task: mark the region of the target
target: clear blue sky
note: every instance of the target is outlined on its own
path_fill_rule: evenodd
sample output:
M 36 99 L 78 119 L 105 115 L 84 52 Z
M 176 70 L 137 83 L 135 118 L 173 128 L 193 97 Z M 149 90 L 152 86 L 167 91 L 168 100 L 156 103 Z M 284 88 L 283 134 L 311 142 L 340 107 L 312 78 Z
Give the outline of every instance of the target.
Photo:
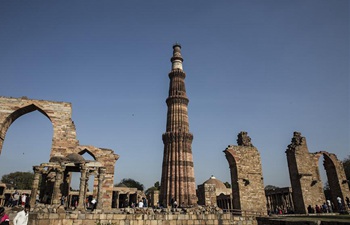
M 190 100 L 189 109 L 190 131 L 195 135 L 192 147 L 195 170 L 196 183 L 201 184 L 212 175 L 225 182 L 230 180 L 229 168 L 223 152 L 228 145 L 236 143 L 236 136 L 241 131 L 247 131 L 261 155 L 265 185 L 290 186 L 285 150 L 290 143 L 294 131 L 300 131 L 306 138 L 310 152 L 325 150 L 336 154 L 341 161 L 350 154 L 349 114 L 349 1 L 276 1 L 74 1 L 26 1 L 2 0 L 0 6 L 0 95 L 8 97 L 26 96 L 33 99 L 71 102 L 73 106 L 72 117 L 77 127 L 77 137 L 81 144 L 113 149 L 120 157 L 116 164 L 115 183 L 124 178 L 133 178 L 148 187 L 160 180 L 163 151 L 162 135 L 165 131 L 169 81 L 168 74 L 171 68 L 172 45 L 176 42 L 182 43 L 187 93 Z M 8 130 L 0 158 L 0 175 L 15 171 L 32 171 L 32 165 L 48 161 L 52 136 L 52 126 L 49 120 L 40 113 L 36 112 L 24 116 L 15 121 Z

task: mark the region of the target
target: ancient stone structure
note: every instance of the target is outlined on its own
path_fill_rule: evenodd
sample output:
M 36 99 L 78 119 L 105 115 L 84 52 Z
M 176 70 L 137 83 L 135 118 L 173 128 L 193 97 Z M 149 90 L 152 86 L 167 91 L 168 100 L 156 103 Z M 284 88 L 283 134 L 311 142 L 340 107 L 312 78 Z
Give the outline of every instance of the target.
M 142 191 L 137 190 L 137 188 L 130 188 L 123 184 L 120 184 L 113 188 L 113 201 L 112 208 L 120 208 L 131 207 L 139 202 L 139 200 L 146 196 L 144 194 Z
M 198 198 L 198 202 L 200 205 L 211 206 L 217 206 L 222 209 L 226 211 L 230 211 L 233 207 L 232 200 L 233 202 L 232 195 L 232 190 L 231 188 L 227 188 L 223 182 L 217 179 L 213 176 L 212 176 L 202 184 L 198 185 L 197 194 Z
M 276 213 L 277 209 L 281 209 L 283 213 L 293 213 L 294 211 L 294 206 L 292 196 L 292 189 L 289 187 L 285 187 L 283 188 L 277 188 L 266 190 L 265 189 L 265 193 L 267 204 L 267 208 L 268 210 L 271 214 Z
M 159 197 L 160 191 L 158 190 L 152 190 L 148 192 L 146 198 L 147 196 L 148 204 L 149 202 L 149 207 L 159 207 Z
M 171 59 L 172 65 L 172 69 L 169 75 L 170 80 L 169 91 L 169 95 L 166 101 L 168 109 L 166 131 L 162 136 L 164 147 L 161 183 L 160 198 L 161 203 L 165 206 L 169 205 L 172 198 L 176 199 L 179 204 L 189 206 L 197 204 L 196 189 L 191 144 L 192 144 L 193 136 L 189 131 L 189 126 L 187 106 L 189 101 L 186 95 L 185 83 L 184 80 L 186 75 L 182 67 L 183 59 L 181 53 L 181 47 L 178 43 L 173 46 L 173 56 Z
M 231 176 L 233 203 L 233 209 L 239 210 L 244 214 L 251 214 L 266 215 L 267 211 L 266 206 L 266 200 L 265 196 L 261 163 L 260 155 L 257 149 L 252 145 L 250 137 L 248 136 L 246 132 L 239 132 L 237 142 L 238 146 L 229 145 L 224 151 L 224 152 L 229 164 Z
M 79 142 L 76 138 L 76 130 L 71 115 L 72 111 L 71 104 L 66 102 L 59 102 L 29 99 L 25 97 L 17 98 L 0 97 L 0 154 L 4 142 L 6 133 L 11 124 L 18 118 L 26 114 L 36 110 L 40 112 L 51 121 L 53 128 L 52 146 L 50 156 L 50 162 L 33 167 L 34 171 L 34 176 L 33 188 L 31 194 L 31 206 L 35 204 L 36 195 L 41 188 L 40 194 L 42 198 L 46 194 L 50 204 L 59 204 L 62 195 L 69 196 L 69 190 L 70 176 L 71 172 L 81 172 L 79 199 L 85 199 L 87 188 L 87 183 L 90 175 L 94 175 L 94 194 L 99 203 L 98 207 L 107 209 L 111 208 L 114 176 L 114 169 L 115 163 L 119 156 L 115 154 L 112 150 L 90 146 L 80 146 Z M 94 161 L 86 161 L 80 156 L 87 152 L 93 157 Z M 79 201 L 79 210 L 84 208 L 83 201 Z M 39 183 L 40 175 L 43 180 L 40 188 Z
M 33 212 L 29 214 L 30 225 L 94 225 L 99 224 L 128 225 L 195 225 L 220 225 L 257 225 L 257 221 L 255 217 L 249 217 L 233 216 L 232 214 L 214 213 L 205 208 L 197 209 L 193 212 L 183 213 L 179 211 L 165 213 L 160 210 L 152 210 L 151 208 L 145 209 L 122 209 L 118 212 L 100 213 L 100 210 L 96 210 L 97 213 L 82 213 L 78 211 L 67 213 L 64 212 L 60 213 L 47 212 L 43 213 L 44 209 L 38 212 Z M 9 214 L 11 222 L 17 213 L 13 212 Z
M 292 193 L 294 205 L 296 213 L 307 213 L 307 206 L 309 205 L 313 206 L 323 204 L 326 200 L 323 191 L 323 187 L 319 172 L 318 163 L 319 159 L 323 154 L 324 158 L 324 166 L 327 175 L 329 186 L 331 190 L 331 200 L 336 208 L 337 210 L 337 197 L 341 197 L 343 204 L 346 196 L 350 196 L 350 193 L 345 174 L 342 162 L 337 159 L 336 155 L 323 151 L 313 153 L 309 153 L 305 137 L 302 137 L 300 132 L 294 132 L 292 140 L 286 151 L 291 184 L 293 192 Z

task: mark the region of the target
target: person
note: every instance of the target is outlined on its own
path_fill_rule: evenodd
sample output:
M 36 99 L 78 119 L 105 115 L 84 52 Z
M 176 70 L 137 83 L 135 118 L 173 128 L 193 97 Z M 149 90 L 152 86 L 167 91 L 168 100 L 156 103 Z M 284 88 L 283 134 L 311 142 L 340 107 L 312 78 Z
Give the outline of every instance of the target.
M 62 195 L 61 198 L 61 205 L 65 206 L 63 205 L 65 205 L 65 201 L 66 199 L 65 195 Z
M 138 207 L 141 208 L 143 208 L 144 204 L 142 200 L 141 198 L 138 204 Z
M 17 206 L 18 204 L 19 198 L 20 196 L 18 191 L 16 189 L 15 192 L 13 194 L 13 205 L 11 206 Z
M 350 207 L 350 201 L 349 197 L 346 197 L 346 203 L 348 207 L 349 209 Z
M 5 209 L 4 207 L 0 207 L 0 225 L 9 225 L 9 216 L 5 213 Z
M 326 203 L 325 201 L 322 205 L 322 211 L 323 213 L 327 213 L 328 212 L 328 208 Z
M 342 209 L 342 200 L 338 195 L 337 200 L 338 203 L 338 207 L 339 213 Z
M 173 203 L 173 207 L 175 208 L 179 207 L 178 206 L 176 199 Z
M 26 203 L 27 197 L 28 196 L 24 193 L 22 193 L 21 198 L 21 203 L 22 207 L 24 207 Z
M 315 207 L 316 213 L 321 213 L 321 209 L 317 204 Z
M 95 198 L 93 197 L 91 201 L 92 206 L 92 210 L 93 212 L 96 208 L 96 204 L 97 202 Z
M 333 208 L 330 200 L 327 200 L 328 212 L 331 213 L 333 212 Z
M 148 207 L 147 200 L 146 198 L 142 198 L 143 202 L 143 206 L 147 208 Z
M 28 217 L 30 209 L 30 205 L 27 204 L 25 205 L 23 210 L 18 212 L 15 217 L 13 221 L 13 224 L 16 225 L 27 225 L 28 223 Z
M 307 208 L 309 214 L 313 213 L 313 209 L 311 205 L 310 204 Z
M 40 201 L 40 196 L 38 192 L 36 195 L 36 203 L 39 203 Z

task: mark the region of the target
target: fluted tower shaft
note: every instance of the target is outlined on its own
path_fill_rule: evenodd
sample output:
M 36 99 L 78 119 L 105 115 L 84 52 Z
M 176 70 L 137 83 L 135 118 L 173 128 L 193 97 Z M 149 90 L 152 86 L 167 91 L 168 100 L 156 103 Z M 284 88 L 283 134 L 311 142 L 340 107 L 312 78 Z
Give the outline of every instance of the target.
M 169 91 L 169 96 L 166 101 L 168 109 L 167 114 L 167 120 L 166 131 L 162 136 L 164 146 L 164 150 L 162 171 L 161 184 L 160 201 L 166 206 L 170 205 L 171 198 L 173 198 L 180 204 L 186 206 L 197 205 L 196 189 L 194 173 L 194 168 L 191 145 L 192 144 L 193 136 L 189 131 L 188 109 L 187 109 L 189 101 L 186 94 L 185 81 L 186 74 L 183 70 L 182 65 L 183 59 L 181 53 L 181 47 L 178 43 L 173 46 L 173 56 L 171 59 L 172 65 L 172 69 L 169 75 L 170 80 Z

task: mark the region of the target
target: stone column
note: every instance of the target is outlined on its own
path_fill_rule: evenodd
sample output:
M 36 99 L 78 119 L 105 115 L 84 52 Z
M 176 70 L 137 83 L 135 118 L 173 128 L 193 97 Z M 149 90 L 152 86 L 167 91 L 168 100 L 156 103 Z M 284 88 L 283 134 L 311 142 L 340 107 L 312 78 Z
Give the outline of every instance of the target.
M 63 173 L 65 170 L 65 168 L 59 167 L 61 168 L 56 168 L 56 174 L 55 181 L 54 185 L 53 192 L 52 204 L 55 205 L 59 205 L 60 203 L 60 196 L 61 192 L 60 187 L 63 182 Z
M 127 209 L 130 205 L 130 194 L 131 193 L 127 192 L 127 196 L 128 204 L 126 207 Z
M 116 204 L 115 208 L 119 208 L 119 198 L 120 194 L 118 190 L 116 193 L 116 197 L 115 204 Z
M 80 167 L 81 173 L 80 183 L 79 194 L 79 200 L 78 204 L 77 209 L 82 210 L 84 209 L 85 194 L 86 187 L 85 189 L 86 184 L 86 180 L 87 180 L 86 176 L 87 172 L 87 169 L 84 164 Z
M 106 170 L 106 168 L 99 167 L 101 168 L 99 168 L 98 185 L 98 190 L 97 203 L 97 207 L 95 208 L 100 209 L 102 209 L 103 203 L 102 205 L 103 199 L 103 182 Z
M 36 196 L 38 191 L 39 185 L 39 181 L 41 173 L 41 167 L 37 166 L 33 166 L 34 174 L 33 186 L 32 187 L 30 199 L 30 206 L 33 208 L 35 206 L 36 200 Z

